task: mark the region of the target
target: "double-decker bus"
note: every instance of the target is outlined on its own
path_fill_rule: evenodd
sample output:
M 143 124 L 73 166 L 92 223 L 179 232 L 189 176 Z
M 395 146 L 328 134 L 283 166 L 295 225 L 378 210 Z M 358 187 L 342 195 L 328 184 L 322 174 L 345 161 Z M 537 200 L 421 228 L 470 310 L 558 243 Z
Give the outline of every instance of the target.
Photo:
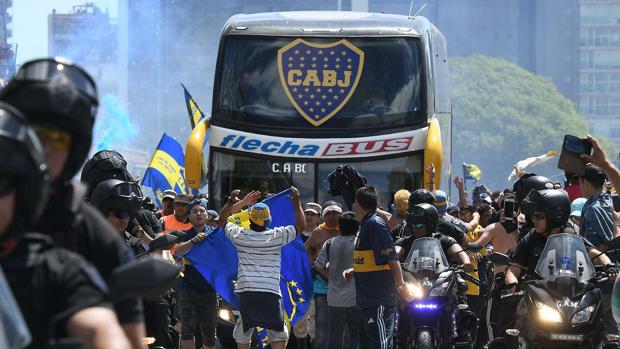
M 446 41 L 440 31 L 425 18 L 383 14 L 347 12 L 282 12 L 232 16 L 222 30 L 216 67 L 211 118 L 209 122 L 208 175 L 210 205 L 219 209 L 232 189 L 259 190 L 265 194 L 279 192 L 293 184 L 300 189 L 303 201 L 324 202 L 329 199 L 342 200 L 330 197 L 328 175 L 339 165 L 349 164 L 359 171 L 379 191 L 381 207 L 388 207 L 396 191 L 403 188 L 416 190 L 429 182 L 423 168 L 432 162 L 436 167 L 440 186 L 448 188 L 450 155 L 451 119 Z M 187 157 L 202 151 L 205 127 L 195 129 L 188 143 Z

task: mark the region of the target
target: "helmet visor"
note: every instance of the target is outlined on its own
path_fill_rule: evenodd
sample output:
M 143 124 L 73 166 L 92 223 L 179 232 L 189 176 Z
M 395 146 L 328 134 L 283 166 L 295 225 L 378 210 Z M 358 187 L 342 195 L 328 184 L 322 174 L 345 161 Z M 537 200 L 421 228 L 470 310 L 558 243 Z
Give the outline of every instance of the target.
M 0 137 L 11 139 L 25 145 L 36 166 L 43 171 L 46 171 L 47 165 L 44 155 L 45 154 L 41 144 L 33 130 L 27 126 L 21 118 L 0 106 Z
M 533 214 L 537 211 L 541 211 L 539 207 L 543 197 L 536 189 L 532 189 L 525 198 L 522 203 L 522 210 L 525 214 L 529 216 Z
M 118 184 L 114 188 L 115 197 L 116 196 L 129 199 L 135 198 L 141 200 L 143 199 L 143 194 L 141 190 L 140 186 L 135 183 L 127 182 Z
M 13 79 L 19 81 L 47 81 L 59 79 L 65 79 L 69 81 L 78 89 L 94 101 L 97 101 L 97 92 L 95 84 L 90 75 L 81 68 L 69 62 L 64 62 L 58 59 L 41 59 L 25 63 L 17 72 Z

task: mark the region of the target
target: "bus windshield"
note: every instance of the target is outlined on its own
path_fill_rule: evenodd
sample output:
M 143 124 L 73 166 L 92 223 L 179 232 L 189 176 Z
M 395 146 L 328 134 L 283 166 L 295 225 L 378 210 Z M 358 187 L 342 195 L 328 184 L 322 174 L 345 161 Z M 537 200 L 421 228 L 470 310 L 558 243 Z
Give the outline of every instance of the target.
M 238 36 L 224 36 L 218 67 L 213 118 L 217 122 L 231 122 L 260 127 L 268 125 L 270 129 L 303 130 L 313 130 L 319 131 L 352 129 L 392 129 L 405 126 L 422 125 L 426 122 L 424 67 L 421 43 L 417 37 L 382 37 L 346 38 L 349 43 L 363 52 L 364 58 L 359 71 L 359 82 L 355 85 L 348 99 L 341 98 L 332 102 L 344 104 L 341 109 L 317 128 L 301 116 L 292 101 L 297 94 L 292 89 L 287 97 L 278 63 L 278 51 L 296 39 L 288 37 Z M 321 88 L 325 89 L 324 81 L 299 87 L 300 98 L 305 91 L 309 103 L 332 103 Z M 303 38 L 305 42 L 321 45 L 337 42 L 339 38 Z M 335 68 L 341 62 L 337 51 L 335 56 L 322 57 L 324 65 Z M 321 63 L 321 57 L 312 53 L 307 56 L 307 67 Z

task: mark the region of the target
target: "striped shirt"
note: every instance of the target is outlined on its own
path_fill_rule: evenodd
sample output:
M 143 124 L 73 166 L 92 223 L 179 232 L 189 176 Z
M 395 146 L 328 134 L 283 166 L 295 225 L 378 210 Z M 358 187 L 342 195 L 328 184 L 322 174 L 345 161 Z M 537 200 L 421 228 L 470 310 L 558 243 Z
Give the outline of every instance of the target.
M 238 226 L 232 223 L 227 223 L 225 227 L 225 234 L 230 239 L 237 250 L 238 254 L 238 278 L 234 293 L 249 292 L 269 292 L 281 296 L 279 284 L 280 278 L 281 256 L 281 248 L 285 245 L 293 241 L 296 237 L 296 228 L 291 225 L 282 227 L 278 227 L 260 232 L 258 232 Z

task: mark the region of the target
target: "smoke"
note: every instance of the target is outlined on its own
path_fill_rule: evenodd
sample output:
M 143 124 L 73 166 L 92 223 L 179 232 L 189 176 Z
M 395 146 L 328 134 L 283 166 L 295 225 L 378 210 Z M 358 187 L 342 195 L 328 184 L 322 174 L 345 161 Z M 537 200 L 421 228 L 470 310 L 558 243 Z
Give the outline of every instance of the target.
M 134 122 L 131 121 L 129 115 L 123 110 L 115 96 L 108 94 L 101 99 L 101 106 L 100 113 L 94 128 L 94 139 L 95 151 L 106 149 L 110 149 L 127 148 L 134 142 L 135 138 L 139 133 L 139 129 Z

